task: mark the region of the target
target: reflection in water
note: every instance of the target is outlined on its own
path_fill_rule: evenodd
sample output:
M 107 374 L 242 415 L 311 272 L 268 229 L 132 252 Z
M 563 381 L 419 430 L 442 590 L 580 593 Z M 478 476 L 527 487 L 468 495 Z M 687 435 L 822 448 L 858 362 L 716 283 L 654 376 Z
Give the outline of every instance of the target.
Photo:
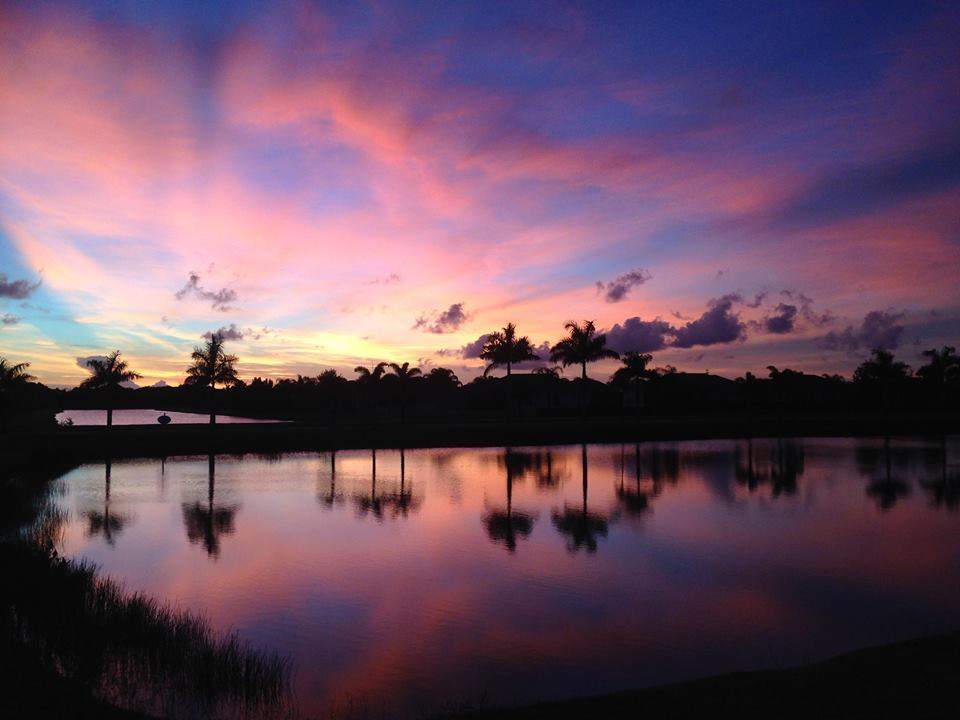
M 330 452 L 329 489 L 324 492 L 318 491 L 317 496 L 320 503 L 328 509 L 342 503 L 344 499 L 343 494 L 336 489 L 336 449 Z
M 105 486 L 103 511 L 89 511 L 85 513 L 88 522 L 87 537 L 101 535 L 110 547 L 116 544 L 116 538 L 131 521 L 132 517 L 128 514 L 112 512 L 110 507 L 111 497 L 111 481 L 112 461 L 108 458 L 105 462 Z
M 884 472 L 882 476 L 871 479 L 866 490 L 868 496 L 875 499 L 880 509 L 886 511 L 892 509 L 900 499 L 907 497 L 910 493 L 910 487 L 903 478 L 892 474 L 891 469 L 890 437 L 884 438 L 883 461 Z M 869 453 L 865 453 L 865 459 L 873 456 Z
M 942 435 L 937 461 L 941 470 L 938 474 L 921 479 L 920 484 L 929 495 L 932 507 L 943 508 L 953 511 L 960 509 L 960 474 L 955 467 L 949 467 L 947 461 L 947 454 L 946 437 Z
M 517 537 L 528 537 L 532 531 L 534 523 L 534 518 L 531 514 L 513 510 L 512 500 L 513 494 L 514 472 L 519 469 L 522 474 L 524 467 L 534 467 L 533 460 L 527 466 L 527 460 L 533 457 L 533 453 L 512 453 L 510 447 L 506 447 L 502 460 L 498 455 L 498 459 L 505 468 L 506 474 L 506 508 L 487 511 L 482 518 L 490 539 L 495 542 L 502 542 L 510 553 L 515 552 L 517 545 Z M 518 460 L 513 456 L 518 454 L 522 459 Z M 549 459 L 550 453 L 546 453 Z
M 394 517 L 406 517 L 409 513 L 417 511 L 421 505 L 421 500 L 413 495 L 412 483 L 408 488 L 406 485 L 405 450 L 401 448 L 400 453 L 400 483 L 398 491 L 387 495 L 384 501 L 390 506 Z
M 215 559 L 220 555 L 220 539 L 222 535 L 229 535 L 235 532 L 234 520 L 238 508 L 234 506 L 225 506 L 215 507 L 214 502 L 215 478 L 215 456 L 211 454 L 208 458 L 208 497 L 206 506 L 197 502 L 190 504 L 184 503 L 182 507 L 183 517 L 189 541 L 195 544 L 201 544 L 209 556 Z
M 66 473 L 52 502 L 67 515 L 61 551 L 88 559 L 128 587 L 205 614 L 219 631 L 237 628 L 242 638 L 293 660 L 299 707 L 305 717 L 326 717 L 361 700 L 400 716 L 431 715 L 438 705 L 487 695 L 491 703 L 519 703 L 616 690 L 750 668 L 798 663 L 848 650 L 954 628 L 960 603 L 960 529 L 956 513 L 960 438 L 703 440 L 631 445 L 297 453 L 277 457 L 191 457 L 113 462 L 105 514 L 103 465 L 86 465 Z M 91 537 L 84 508 L 114 518 L 118 508 L 137 513 L 113 548 L 102 531 Z M 916 490 L 911 494 L 868 495 L 866 489 L 889 478 Z M 194 542 L 201 545 L 219 560 L 207 563 Z M 243 506 L 243 520 L 219 512 Z M 157 496 L 158 475 L 167 489 Z
M 629 487 L 625 482 L 626 459 L 625 449 L 621 446 L 621 480 L 616 492 L 618 500 L 622 508 L 628 515 L 637 516 L 644 515 L 650 508 L 650 501 L 652 497 L 660 492 L 660 485 L 654 481 L 650 480 L 650 487 L 645 490 L 642 484 L 642 466 L 640 444 L 636 443 L 634 451 L 634 487 Z
M 582 548 L 586 549 L 590 554 L 597 551 L 597 537 L 606 537 L 608 530 L 608 519 L 604 514 L 589 512 L 588 507 L 588 474 L 587 449 L 585 443 L 581 448 L 583 502 L 581 508 L 572 508 L 565 505 L 562 511 L 554 510 L 552 514 L 552 520 L 555 527 L 560 533 L 567 536 L 567 547 L 569 552 L 576 552 Z
M 769 486 L 773 497 L 778 497 L 782 494 L 792 495 L 796 493 L 798 480 L 804 474 L 804 445 L 802 439 L 791 439 L 777 438 L 772 445 L 768 442 L 764 443 L 764 451 L 758 458 L 752 438 L 747 440 L 745 449 L 738 443 L 736 450 L 736 478 L 739 483 L 747 487 L 750 492 L 754 492 L 762 486 Z

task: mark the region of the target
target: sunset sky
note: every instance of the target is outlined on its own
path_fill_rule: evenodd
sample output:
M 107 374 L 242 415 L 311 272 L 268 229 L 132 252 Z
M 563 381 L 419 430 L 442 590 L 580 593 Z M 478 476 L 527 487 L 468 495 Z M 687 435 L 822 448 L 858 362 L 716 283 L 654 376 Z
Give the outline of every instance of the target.
M 289 2 L 285 3 L 111 2 L 53 3 L 0 1 L 0 352 L 49 384 L 72 386 L 87 376 L 77 360 L 119 348 L 147 383 L 182 381 L 189 353 L 204 333 L 224 328 L 243 377 L 311 374 L 389 359 L 452 367 L 466 380 L 482 366 L 473 351 L 480 336 L 512 320 L 537 346 L 559 340 L 566 320 L 594 318 L 618 350 L 651 350 L 656 364 L 733 376 L 772 364 L 848 374 L 873 346 L 887 346 L 916 367 L 921 349 L 960 341 L 960 8 L 952 2 L 650 3 Z M 591 369 L 602 380 L 616 365 L 609 362 Z

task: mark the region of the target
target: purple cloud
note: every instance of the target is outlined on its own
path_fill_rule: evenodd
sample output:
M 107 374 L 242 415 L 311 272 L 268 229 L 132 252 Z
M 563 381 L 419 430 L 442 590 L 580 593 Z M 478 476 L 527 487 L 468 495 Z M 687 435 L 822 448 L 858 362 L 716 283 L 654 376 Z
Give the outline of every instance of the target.
M 430 333 L 443 334 L 456 331 L 469 317 L 464 308 L 464 303 L 453 303 L 449 308 L 432 319 L 425 314 L 422 315 L 414 322 L 413 329 L 420 329 Z
M 638 317 L 633 317 L 625 319 L 622 324 L 616 324 L 610 329 L 606 331 L 607 343 L 611 348 L 619 352 L 650 352 L 662 349 L 667 345 L 667 338 L 675 334 L 676 330 L 669 322 L 659 319 L 645 321 Z
M 185 285 L 175 293 L 176 300 L 182 300 L 189 295 L 211 303 L 212 308 L 222 312 L 226 312 L 232 309 L 231 304 L 237 300 L 237 294 L 233 289 L 223 288 L 215 292 L 205 289 L 200 283 L 201 278 L 198 273 L 191 272 Z
M 5 273 L 0 273 L 0 297 L 20 300 L 25 299 L 35 291 L 41 285 L 40 281 L 32 283 L 24 279 L 9 281 Z
M 890 350 L 896 349 L 900 344 L 901 338 L 905 328 L 901 321 L 906 313 L 895 313 L 887 311 L 874 310 L 868 313 L 864 318 L 859 329 L 855 330 L 852 326 L 848 326 L 841 332 L 831 331 L 818 340 L 818 344 L 823 348 L 829 350 L 846 350 L 852 352 L 862 348 L 867 349 L 880 348 Z
M 631 289 L 645 283 L 653 277 L 646 269 L 638 268 L 620 275 L 612 281 L 607 282 L 597 281 L 596 285 L 598 293 L 604 294 L 606 302 L 611 303 L 619 302 L 626 298 Z
M 710 301 L 709 308 L 698 318 L 675 330 L 674 347 L 686 348 L 733 342 L 744 338 L 746 326 L 740 319 L 739 315 L 732 312 L 733 305 L 742 301 L 740 294 L 728 294 Z
M 777 305 L 774 314 L 763 318 L 761 325 L 765 332 L 773 334 L 788 334 L 794 330 L 799 310 L 795 305 L 781 303 Z
M 216 330 L 203 333 L 202 338 L 209 340 L 218 335 L 223 341 L 235 341 L 244 340 L 245 332 L 232 323 L 228 326 L 223 326 Z

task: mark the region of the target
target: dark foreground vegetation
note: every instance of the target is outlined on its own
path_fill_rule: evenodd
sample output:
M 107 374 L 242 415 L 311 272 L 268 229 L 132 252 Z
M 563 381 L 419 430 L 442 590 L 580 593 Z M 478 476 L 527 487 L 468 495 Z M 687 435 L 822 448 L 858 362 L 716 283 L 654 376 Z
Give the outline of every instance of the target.
M 870 720 L 878 718 L 910 718 L 914 720 L 960 717 L 960 634 L 956 633 L 852 652 L 818 663 L 787 669 L 740 673 L 597 697 L 550 703 L 512 710 L 457 715 L 462 720 L 565 720 L 569 718 L 628 719 L 648 717 L 669 720 L 711 717 L 840 720 Z
M 0 562 L 6 582 L 0 584 L 0 717 L 116 718 L 155 717 L 271 717 L 283 714 L 288 696 L 288 669 L 284 660 L 254 651 L 233 635 L 217 636 L 203 619 L 169 607 L 143 595 L 129 592 L 87 564 L 60 558 L 56 548 L 63 521 L 48 499 L 53 488 L 40 473 L 30 477 L 0 477 Z

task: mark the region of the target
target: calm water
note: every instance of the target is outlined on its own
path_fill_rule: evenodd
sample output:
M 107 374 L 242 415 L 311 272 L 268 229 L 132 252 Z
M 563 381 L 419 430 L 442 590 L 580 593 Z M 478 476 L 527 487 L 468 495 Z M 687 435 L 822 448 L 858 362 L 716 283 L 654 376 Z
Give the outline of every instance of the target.
M 396 715 L 424 712 L 448 702 L 516 703 L 609 691 L 743 669 L 789 665 L 850 649 L 960 627 L 960 438 L 949 438 L 943 446 L 935 439 L 829 439 L 693 442 L 549 448 L 377 451 L 330 453 L 128 461 L 81 466 L 62 477 L 59 501 L 70 516 L 63 541 L 66 553 L 91 559 L 128 586 L 205 613 L 219 629 L 234 629 L 257 646 L 287 653 L 295 662 L 298 703 L 310 713 L 351 706 Z
M 159 416 L 165 414 L 171 418 L 171 424 L 209 423 L 209 414 L 143 409 L 119 409 L 114 411 L 113 422 L 117 425 L 157 425 Z M 75 409 L 60 412 L 56 416 L 57 422 L 71 420 L 76 425 L 92 425 L 105 426 L 107 419 L 107 410 L 79 410 Z M 217 415 L 217 422 L 226 424 L 243 423 L 280 422 L 275 420 L 264 420 L 225 415 Z

